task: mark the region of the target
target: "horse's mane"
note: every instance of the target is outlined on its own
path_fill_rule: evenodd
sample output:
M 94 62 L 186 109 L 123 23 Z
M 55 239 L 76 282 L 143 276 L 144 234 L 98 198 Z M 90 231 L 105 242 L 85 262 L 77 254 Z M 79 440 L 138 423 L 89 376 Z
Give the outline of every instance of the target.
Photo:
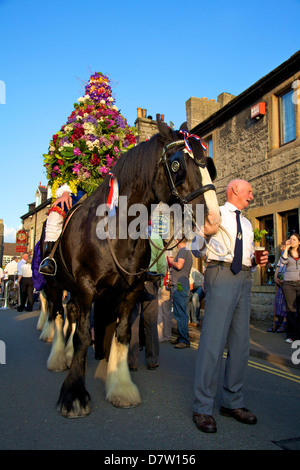
M 117 177 L 120 183 L 121 187 L 132 186 L 141 186 L 146 188 L 152 181 L 156 169 L 159 156 L 159 151 L 162 147 L 160 143 L 159 134 L 155 134 L 150 140 L 142 142 L 138 145 L 134 147 L 120 157 L 116 164 L 112 169 L 112 173 Z

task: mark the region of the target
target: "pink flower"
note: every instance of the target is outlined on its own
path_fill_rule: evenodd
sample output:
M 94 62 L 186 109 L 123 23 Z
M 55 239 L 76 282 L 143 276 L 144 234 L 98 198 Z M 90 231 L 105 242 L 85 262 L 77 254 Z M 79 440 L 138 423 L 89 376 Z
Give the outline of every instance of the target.
M 109 169 L 110 168 L 104 167 L 100 167 L 99 170 L 100 173 L 104 174 L 108 173 Z

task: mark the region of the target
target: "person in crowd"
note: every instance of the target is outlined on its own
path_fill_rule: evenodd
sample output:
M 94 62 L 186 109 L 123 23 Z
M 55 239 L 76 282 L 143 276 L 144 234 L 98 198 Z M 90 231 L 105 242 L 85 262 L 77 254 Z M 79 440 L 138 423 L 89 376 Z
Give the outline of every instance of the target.
M 140 349 L 145 345 L 145 358 L 148 370 L 153 370 L 158 367 L 159 349 L 158 326 L 157 328 L 158 318 L 158 290 L 163 284 L 163 280 L 167 271 L 167 263 L 165 253 L 157 259 L 156 263 L 152 266 L 153 263 L 164 248 L 163 242 L 160 236 L 151 230 L 150 240 L 151 254 L 150 264 L 151 268 L 151 272 L 161 274 L 161 279 L 158 281 L 144 281 L 144 300 L 138 302 L 133 311 L 132 315 L 131 338 L 128 354 L 128 364 L 131 371 L 136 371 L 138 367 Z
M 26 262 L 21 265 L 20 271 L 18 275 L 18 282 L 20 289 L 21 303 L 17 310 L 18 312 L 22 312 L 26 307 L 26 311 L 32 312 L 34 302 L 33 297 L 33 292 L 34 288 L 33 284 L 31 264 L 32 258 L 28 256 Z M 26 304 L 27 301 L 27 306 Z
M 189 323 L 191 326 L 198 327 L 200 326 L 200 315 L 201 301 L 205 296 L 203 288 L 203 284 L 204 278 L 203 274 L 198 270 L 192 267 L 190 274 L 190 290 L 187 309 L 188 309 Z
M 175 349 L 181 349 L 188 348 L 190 345 L 188 325 L 187 302 L 190 288 L 189 277 L 193 262 L 192 254 L 186 245 L 186 238 L 182 240 L 177 240 L 178 244 L 178 252 L 175 258 L 170 258 L 169 262 L 172 267 L 171 273 L 172 285 L 173 315 L 177 322 L 178 337 L 175 341 Z
M 170 341 L 172 332 L 172 303 L 171 288 L 170 267 L 168 262 L 168 268 L 166 275 L 163 282 L 163 286 L 159 289 L 158 296 L 158 336 L 160 342 L 165 342 Z M 168 261 L 168 256 L 166 260 Z
M 286 342 L 291 343 L 296 340 L 300 340 L 300 259 L 300 234 L 294 233 L 286 243 L 280 259 L 281 263 L 286 266 L 283 283 L 282 287 L 286 303 L 287 313 L 287 332 L 286 330 L 287 337 Z
M 287 319 L 286 318 L 286 305 L 284 296 L 282 288 L 284 273 L 286 269 L 286 265 L 282 264 L 279 258 L 275 272 L 274 276 L 274 280 L 276 285 L 276 292 L 273 321 L 273 325 L 266 331 L 271 332 L 283 333 L 286 332 Z M 284 250 L 285 246 L 284 243 L 281 247 L 281 250 Z
M 7 275 L 7 279 L 5 280 L 9 280 L 14 281 L 16 276 L 18 272 L 18 261 L 17 263 L 18 257 L 14 256 L 10 262 L 6 265 L 4 269 L 4 273 Z
M 213 413 L 213 409 L 218 386 L 224 348 L 227 341 L 228 350 L 223 385 L 221 414 L 228 417 L 232 417 L 245 424 L 254 424 L 258 421 L 255 415 L 244 406 L 243 386 L 245 382 L 249 351 L 249 328 L 251 293 L 251 269 L 255 266 L 253 235 L 253 231 L 250 221 L 240 213 L 254 198 L 251 184 L 244 180 L 238 179 L 230 182 L 226 189 L 226 202 L 224 206 L 220 207 L 222 227 L 229 233 L 233 241 L 234 249 L 233 253 L 225 247 L 224 239 L 219 231 L 213 238 L 207 239 L 208 245 L 201 246 L 198 257 L 206 253 L 206 268 L 204 278 L 205 304 L 205 312 L 195 367 L 193 419 L 198 429 L 203 432 L 210 433 L 216 432 L 217 428 Z M 268 261 L 268 252 L 264 250 L 260 265 L 265 266 Z
M 23 264 L 25 264 L 28 258 L 29 254 L 30 253 L 26 252 L 25 253 L 24 252 L 20 261 L 19 261 L 17 266 L 18 274 L 20 274 L 21 268 Z

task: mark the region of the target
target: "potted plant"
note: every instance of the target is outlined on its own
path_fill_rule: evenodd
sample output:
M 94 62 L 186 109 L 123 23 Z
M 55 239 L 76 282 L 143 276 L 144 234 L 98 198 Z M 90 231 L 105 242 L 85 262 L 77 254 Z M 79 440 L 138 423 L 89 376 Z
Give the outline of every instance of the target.
M 261 241 L 264 235 L 268 234 L 268 233 L 265 229 L 261 230 L 260 231 L 257 227 L 254 231 L 254 242 L 256 245 L 260 244 Z
M 264 251 L 265 251 L 265 247 L 261 247 L 260 244 L 263 237 L 265 235 L 268 233 L 265 229 L 261 230 L 260 231 L 257 227 L 254 231 L 254 235 L 255 253 L 255 260 L 256 264 L 259 264 L 260 262 L 260 258 Z

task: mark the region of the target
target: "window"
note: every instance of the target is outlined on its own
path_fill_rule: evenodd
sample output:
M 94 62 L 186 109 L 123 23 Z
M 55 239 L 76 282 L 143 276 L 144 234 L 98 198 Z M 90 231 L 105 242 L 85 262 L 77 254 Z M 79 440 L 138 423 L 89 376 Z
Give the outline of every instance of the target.
M 279 97 L 279 105 L 280 127 L 280 145 L 283 145 L 293 140 L 295 140 L 296 136 L 295 121 L 295 109 L 293 97 L 294 95 L 294 90 L 290 90 Z

